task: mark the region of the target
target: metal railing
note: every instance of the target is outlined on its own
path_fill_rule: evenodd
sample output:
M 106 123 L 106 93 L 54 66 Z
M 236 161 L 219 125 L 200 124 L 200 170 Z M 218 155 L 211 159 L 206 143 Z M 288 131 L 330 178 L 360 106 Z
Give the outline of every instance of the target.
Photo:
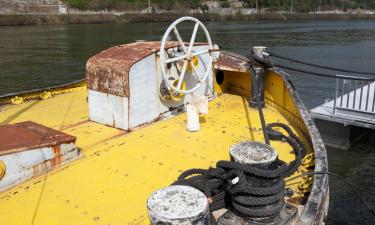
M 363 113 L 375 114 L 375 81 L 367 78 L 362 77 L 358 77 L 344 76 L 340 75 L 340 76 L 336 78 L 336 83 L 335 96 L 333 104 L 333 113 L 336 115 L 337 109 Z

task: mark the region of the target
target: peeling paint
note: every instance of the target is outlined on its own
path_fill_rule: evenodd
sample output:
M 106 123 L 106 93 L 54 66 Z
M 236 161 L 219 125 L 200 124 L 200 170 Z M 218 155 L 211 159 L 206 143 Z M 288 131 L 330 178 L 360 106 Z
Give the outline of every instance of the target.
M 214 63 L 214 68 L 218 70 L 232 71 L 239 72 L 250 72 L 250 67 L 251 65 L 246 57 L 239 55 L 234 54 L 236 53 L 231 53 L 224 51 L 223 50 L 218 61 Z
M 144 58 L 159 51 L 160 49 L 160 42 L 137 42 L 133 43 L 115 46 L 105 50 L 97 54 L 89 59 L 86 66 L 86 73 L 88 89 L 123 97 L 129 97 L 130 93 L 129 88 L 129 72 L 132 65 Z M 178 47 L 178 42 L 168 42 L 166 48 Z M 197 43 L 194 45 L 202 45 L 205 43 Z
M 2 134 L 0 138 L 0 160 L 5 163 L 7 170 L 5 175 L 0 182 L 0 191 L 7 189 L 22 182 L 40 175 L 74 159 L 78 158 L 79 153 L 75 145 L 75 137 L 30 121 L 9 125 L 0 126 L 0 133 Z

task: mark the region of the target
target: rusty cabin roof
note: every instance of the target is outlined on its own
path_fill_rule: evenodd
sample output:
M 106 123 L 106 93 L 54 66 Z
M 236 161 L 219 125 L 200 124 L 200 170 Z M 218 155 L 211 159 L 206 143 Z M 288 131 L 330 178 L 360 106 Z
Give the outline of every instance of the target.
M 76 137 L 67 134 L 50 128 L 31 121 L 26 121 L 11 125 L 11 124 L 4 125 L 0 126 L 0 155 L 3 155 L 15 152 L 19 152 L 38 148 L 47 147 L 52 147 L 64 143 L 68 143 L 75 142 Z
M 218 70 L 222 70 L 238 72 L 250 72 L 251 64 L 252 66 L 251 60 L 243 56 L 233 53 L 225 51 L 222 51 L 222 52 L 219 59 L 215 62 L 214 63 L 214 68 Z
M 120 96 L 127 97 L 129 96 L 129 72 L 132 65 L 144 58 L 160 50 L 160 41 L 155 41 L 153 42 L 138 42 L 111 47 L 97 54 L 89 59 L 86 66 L 86 74 L 88 86 L 88 89 Z M 170 48 L 178 46 L 178 42 L 167 42 L 166 48 Z M 197 43 L 194 45 L 203 45 L 206 43 Z

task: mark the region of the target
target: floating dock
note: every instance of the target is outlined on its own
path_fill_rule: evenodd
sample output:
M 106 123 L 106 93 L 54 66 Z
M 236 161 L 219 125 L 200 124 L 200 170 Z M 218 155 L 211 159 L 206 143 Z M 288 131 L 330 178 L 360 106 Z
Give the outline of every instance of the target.
M 336 81 L 335 97 L 316 107 L 310 111 L 322 135 L 324 141 L 327 146 L 344 149 L 348 149 L 350 146 L 351 127 L 360 127 L 364 128 L 375 129 L 375 81 L 368 81 L 364 78 L 353 79 L 353 77 L 348 77 L 348 79 L 342 78 L 337 78 Z

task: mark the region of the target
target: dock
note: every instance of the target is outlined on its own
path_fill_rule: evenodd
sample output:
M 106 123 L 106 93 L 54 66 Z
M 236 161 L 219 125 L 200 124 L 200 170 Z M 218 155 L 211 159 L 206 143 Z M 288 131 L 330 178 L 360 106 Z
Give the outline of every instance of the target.
M 310 111 L 311 115 L 314 119 L 316 124 L 322 135 L 324 141 L 327 146 L 343 149 L 347 149 L 350 148 L 350 139 L 353 127 L 358 127 L 368 129 L 375 129 L 375 82 L 363 77 L 352 77 L 348 76 L 347 79 L 341 77 L 336 79 L 335 98 L 327 100 L 322 104 L 314 108 Z

